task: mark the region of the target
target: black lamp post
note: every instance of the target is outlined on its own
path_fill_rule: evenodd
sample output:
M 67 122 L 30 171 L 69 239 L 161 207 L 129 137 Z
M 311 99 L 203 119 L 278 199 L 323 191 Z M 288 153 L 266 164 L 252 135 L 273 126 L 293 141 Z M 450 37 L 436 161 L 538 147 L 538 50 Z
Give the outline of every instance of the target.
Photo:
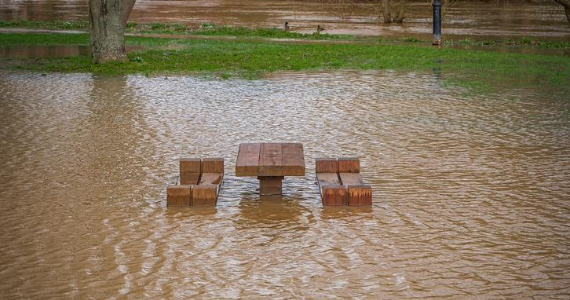
M 440 0 L 434 0 L 432 4 L 433 8 L 433 40 L 432 45 L 441 45 L 441 8 L 442 4 Z

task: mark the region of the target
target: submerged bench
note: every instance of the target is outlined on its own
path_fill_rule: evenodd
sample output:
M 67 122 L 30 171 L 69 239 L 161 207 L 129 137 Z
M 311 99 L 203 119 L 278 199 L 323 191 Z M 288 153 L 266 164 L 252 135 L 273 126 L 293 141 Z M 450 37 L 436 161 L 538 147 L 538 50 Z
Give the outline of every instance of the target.
M 360 160 L 357 158 L 341 158 L 337 159 L 331 158 L 318 158 L 316 161 L 316 174 L 323 205 L 324 206 L 340 206 L 344 205 L 357 206 L 372 205 L 372 191 L 371 186 L 365 184 L 360 174 Z
M 180 159 L 180 175 L 177 184 L 167 186 L 167 206 L 177 206 L 181 207 L 192 206 L 215 206 L 217 202 L 218 196 L 224 176 L 224 160 L 221 158 L 205 158 L 203 159 L 193 158 Z

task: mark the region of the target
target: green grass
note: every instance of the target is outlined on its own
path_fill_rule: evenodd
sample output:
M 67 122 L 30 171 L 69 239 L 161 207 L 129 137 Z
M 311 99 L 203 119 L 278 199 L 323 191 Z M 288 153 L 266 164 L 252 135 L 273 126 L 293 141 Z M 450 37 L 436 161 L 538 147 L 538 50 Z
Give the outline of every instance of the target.
M 332 35 L 319 33 L 307 34 L 298 33 L 275 28 L 251 28 L 235 26 L 226 26 L 209 23 L 205 23 L 198 29 L 191 32 L 196 35 L 221 36 L 250 36 L 270 38 L 293 39 L 305 39 L 318 40 L 322 39 L 331 40 L 347 40 L 354 39 L 354 36 L 348 35 Z
M 0 20 L 0 28 L 14 28 L 37 29 L 64 30 L 80 30 L 87 31 L 89 28 L 89 23 L 86 21 L 34 21 L 20 20 L 4 21 Z M 175 23 L 142 23 L 128 22 L 126 28 L 126 32 L 131 33 L 170 33 L 184 34 L 189 32 L 189 27 Z
M 542 49 L 570 49 L 570 41 L 537 40 L 533 40 L 529 38 L 524 38 L 516 40 L 511 39 L 503 40 L 474 40 L 469 38 L 457 40 L 444 40 L 445 45 L 456 46 L 454 45 L 463 46 L 511 46 L 520 47 L 524 46 Z
M 189 28 L 188 26 L 176 23 L 140 23 L 128 22 L 126 28 L 126 33 L 153 34 L 166 34 L 189 35 L 212 36 L 223 36 L 256 37 L 286 39 L 333 40 L 349 40 L 355 38 L 350 35 L 312 34 L 304 34 L 287 31 L 275 28 L 250 28 L 244 27 L 219 25 L 212 23 L 204 23 L 198 28 Z M 13 21 L 0 21 L 0 28 L 52 29 L 53 30 L 57 29 L 70 30 L 88 30 L 89 26 L 88 22 L 84 21 L 38 21 L 17 20 Z
M 49 29 L 72 30 L 86 30 L 90 27 L 88 21 L 38 21 L 18 20 L 6 21 L 0 20 L 0 28 L 16 28 L 39 29 Z
M 93 65 L 87 57 L 12 60 L 6 64 L 0 64 L 9 69 L 33 70 L 43 72 L 88 72 L 108 74 L 185 74 L 196 73 L 257 78 L 269 72 L 288 71 L 354 69 L 359 70 L 396 70 L 430 72 L 434 69 L 439 69 L 445 74 L 454 74 L 453 78 L 448 78 L 449 82 L 475 89 L 485 90 L 499 81 L 517 87 L 537 86 L 546 84 L 566 88 L 570 86 L 570 61 L 567 57 L 529 54 L 476 51 L 456 49 L 440 49 L 409 44 L 380 44 L 376 45 L 323 43 L 311 44 L 292 44 L 255 41 L 196 40 L 140 37 L 127 37 L 127 45 L 140 45 L 146 49 L 128 54 L 128 61 Z M 54 45 L 69 44 L 88 45 L 88 34 L 0 34 L 0 45 Z
M 19 34 L 21 33 L 6 33 L 4 34 L 0 33 L 0 46 L 25 45 L 33 46 L 34 45 L 89 45 L 89 34 L 55 34 L 25 33 Z
M 403 37 L 402 40 L 403 42 L 410 43 L 417 43 L 421 41 L 416 38 L 412 37 Z
M 310 34 L 305 34 L 287 31 L 276 28 L 251 28 L 245 27 L 220 25 L 213 23 L 204 23 L 198 28 L 191 28 L 185 25 L 177 23 L 142 23 L 128 22 L 126 28 L 126 33 L 145 34 L 166 34 L 206 36 L 221 36 L 254 37 L 280 39 L 325 40 L 341 40 L 345 41 L 356 40 L 367 42 L 374 41 L 378 42 L 378 38 L 368 37 L 356 37 L 351 35 L 319 34 L 314 33 Z M 528 47 L 544 49 L 570 49 L 570 41 L 536 40 L 524 37 L 517 40 L 512 39 L 502 40 L 482 40 L 464 39 L 454 40 L 452 39 L 444 40 L 445 45 L 454 46 L 501 46 Z M 88 21 L 34 21 L 20 20 L 4 21 L 0 20 L 0 28 L 52 29 L 67 30 L 80 30 L 87 31 L 89 27 Z M 406 43 L 428 43 L 431 41 L 421 41 L 414 37 L 404 37 L 399 40 Z M 387 41 L 392 44 L 395 41 Z

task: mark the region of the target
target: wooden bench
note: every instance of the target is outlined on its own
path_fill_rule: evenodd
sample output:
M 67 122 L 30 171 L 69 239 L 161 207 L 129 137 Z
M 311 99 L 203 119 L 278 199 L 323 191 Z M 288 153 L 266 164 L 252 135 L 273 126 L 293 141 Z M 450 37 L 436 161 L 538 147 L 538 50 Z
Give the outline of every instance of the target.
M 202 159 L 192 158 L 180 159 L 180 175 L 177 184 L 167 186 L 167 206 L 215 206 L 217 201 L 224 175 L 224 160 L 221 158 L 206 158 Z
M 316 174 L 323 205 L 324 206 L 337 206 L 346 205 L 355 206 L 372 205 L 372 191 L 371 186 L 365 184 L 360 174 L 360 162 L 358 158 L 341 158 L 337 159 L 331 158 L 318 158 L 316 161 Z

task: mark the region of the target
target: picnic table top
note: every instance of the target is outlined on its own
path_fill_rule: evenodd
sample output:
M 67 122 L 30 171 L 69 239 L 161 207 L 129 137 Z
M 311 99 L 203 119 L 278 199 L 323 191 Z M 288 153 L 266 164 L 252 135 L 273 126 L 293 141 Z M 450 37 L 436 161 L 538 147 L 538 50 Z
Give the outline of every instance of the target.
M 273 176 L 277 177 L 286 176 L 305 176 L 305 165 L 303 149 L 303 145 L 299 143 L 244 143 L 239 145 L 239 150 L 236 163 L 236 176 L 240 177 L 253 176 L 261 177 L 266 176 Z

